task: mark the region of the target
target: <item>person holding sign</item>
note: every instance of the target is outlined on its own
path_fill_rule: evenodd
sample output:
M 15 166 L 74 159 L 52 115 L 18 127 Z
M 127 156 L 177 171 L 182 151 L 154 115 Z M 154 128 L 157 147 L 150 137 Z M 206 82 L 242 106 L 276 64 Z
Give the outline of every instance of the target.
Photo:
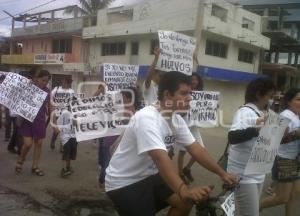
M 57 118 L 64 112 L 62 111 L 67 110 L 67 107 L 70 100 L 75 94 L 74 90 L 71 88 L 72 82 L 72 78 L 68 76 L 62 80 L 62 85 L 54 88 L 51 93 L 51 102 L 55 108 L 55 117 L 53 118 Z M 50 147 L 53 151 L 55 148 L 55 142 L 57 138 L 58 134 L 56 131 L 53 131 L 53 132 L 50 144 Z
M 38 176 L 44 176 L 44 172 L 38 168 L 40 159 L 42 147 L 42 142 L 46 135 L 46 114 L 52 113 L 52 108 L 50 102 L 49 96 L 51 91 L 46 87 L 51 77 L 50 73 L 46 70 L 42 70 L 36 72 L 33 79 L 33 83 L 38 87 L 49 94 L 48 95 L 33 122 L 28 122 L 30 121 L 24 119 L 18 131 L 21 136 L 23 136 L 23 145 L 21 151 L 20 157 L 18 158 L 17 163 L 15 169 L 16 173 L 20 173 L 22 170 L 22 166 L 29 151 L 32 145 L 34 145 L 33 159 L 32 168 L 32 173 Z
M 261 205 L 261 209 L 262 209 L 278 205 L 285 204 L 285 210 L 286 216 L 291 216 L 295 215 L 296 196 L 300 189 L 300 184 L 298 170 L 298 164 L 297 157 L 299 153 L 300 139 L 300 122 L 299 118 L 300 112 L 300 88 L 293 88 L 288 91 L 284 96 L 284 105 L 285 109 L 280 115 L 290 120 L 286 134 L 283 138 L 279 150 L 278 155 L 275 160 L 272 171 L 272 179 L 276 182 L 274 190 L 275 195 L 266 198 L 262 200 Z M 280 164 L 284 164 L 284 167 L 281 167 Z
M 254 145 L 259 134 L 259 129 L 264 123 L 266 119 L 265 111 L 269 101 L 274 93 L 275 87 L 271 80 L 264 78 L 259 78 L 254 80 L 248 84 L 245 95 L 245 105 L 240 108 L 235 114 L 233 120 L 231 128 L 228 134 L 228 140 L 230 144 L 228 163 L 227 171 L 241 177 L 239 189 L 235 193 L 236 216 L 259 216 L 259 200 L 263 185 L 265 175 L 261 174 L 257 174 L 245 175 L 244 172 L 246 167 Z
M 160 82 L 161 76 L 162 76 L 164 72 L 159 70 L 155 69 L 157 64 L 160 53 L 160 49 L 156 47 L 154 51 L 154 53 L 155 57 L 153 62 L 149 69 L 148 73 L 147 73 L 145 81 L 143 84 L 142 90 L 144 99 L 146 105 L 150 105 L 158 100 L 157 99 L 158 86 Z
M 186 152 L 185 148 L 181 148 L 179 151 L 178 158 L 178 170 L 181 178 L 187 183 L 193 182 L 195 180 L 194 179 L 191 173 L 191 168 L 195 161 L 192 157 L 184 168 L 183 166 L 184 158 Z M 203 81 L 201 77 L 196 73 L 193 73 L 191 77 L 191 87 L 193 91 L 202 91 L 203 89 Z M 194 126 L 190 127 L 190 129 L 192 134 L 197 141 L 204 146 L 203 143 L 198 127 Z
M 175 143 L 186 148 L 189 153 L 194 157 L 197 162 L 209 170 L 215 173 L 227 184 L 231 184 L 236 183 L 236 178 L 232 175 L 226 173 L 199 143 L 195 139 L 190 132 L 183 118 L 176 111 L 180 111 L 183 115 L 187 113 L 189 106 L 191 89 L 190 84 L 190 77 L 180 72 L 168 72 L 163 77 L 158 88 L 158 102 L 150 106 L 147 106 L 139 111 L 132 117 L 106 170 L 105 187 L 107 194 L 113 202 L 120 216 L 154 216 L 156 212 L 170 205 L 170 207 L 168 215 L 188 215 L 191 208 L 185 201 L 189 199 L 199 203 L 208 199 L 211 187 L 192 187 L 188 188 L 180 178 L 177 171 L 168 155 L 168 149 Z

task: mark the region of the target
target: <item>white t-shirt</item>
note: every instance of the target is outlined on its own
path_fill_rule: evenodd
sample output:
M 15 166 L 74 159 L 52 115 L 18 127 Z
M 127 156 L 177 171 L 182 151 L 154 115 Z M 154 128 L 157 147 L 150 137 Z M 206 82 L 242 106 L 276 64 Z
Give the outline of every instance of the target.
M 205 147 L 203 142 L 201 134 L 200 135 L 199 127 L 195 126 L 191 126 L 190 128 L 189 126 L 189 129 L 191 133 L 196 140 L 202 147 Z M 180 147 L 181 152 L 182 151 L 186 151 L 187 150 L 183 147 Z M 188 125 L 186 116 L 185 115 L 184 119 L 187 124 Z
M 75 138 L 75 130 L 72 123 L 72 115 L 69 111 L 65 110 L 65 112 L 64 110 L 60 116 L 59 116 L 57 120 L 57 124 L 59 128 L 60 132 L 60 135 L 61 141 L 63 145 L 67 143 L 71 138 Z
M 146 105 L 150 105 L 157 101 L 158 99 L 158 86 L 155 82 L 151 81 L 151 83 L 148 89 L 147 87 L 146 89 L 145 82 L 143 84 L 143 88 L 142 88 L 144 100 Z
M 279 148 L 279 153 L 277 154 L 281 157 L 289 159 L 296 159 L 299 152 L 300 140 L 296 140 L 286 144 L 281 144 Z M 288 109 L 287 109 L 280 113 L 280 115 L 289 119 L 290 121 L 289 125 L 288 126 L 288 131 L 289 133 L 293 131 L 298 130 L 300 126 L 300 123 L 299 116 L 295 114 L 295 113 Z
M 158 173 L 158 170 L 152 159 L 148 153 L 151 150 L 160 149 L 167 152 L 175 142 L 179 145 L 186 146 L 195 142 L 195 141 L 186 124 L 181 116 L 177 114 L 173 114 L 173 127 L 170 127 L 168 123 L 154 106 L 148 106 L 137 112 L 133 117 L 132 117 L 116 150 L 112 157 L 109 165 L 106 171 L 105 187 L 107 192 L 109 191 L 124 187 L 140 181 L 150 176 Z
M 56 87 L 52 90 L 51 95 L 52 100 L 51 101 L 52 104 L 55 108 L 55 113 L 57 117 L 61 115 L 64 110 L 66 110 L 66 109 L 69 104 L 70 99 L 74 96 L 75 96 L 75 93 L 73 89 L 64 89 L 60 86 L 58 87 Z
M 265 175 L 258 174 L 244 175 L 244 171 L 248 162 L 250 156 L 257 137 L 253 137 L 252 139 L 242 143 L 230 145 L 227 171 L 238 176 L 238 177 L 242 177 L 240 183 L 261 183 L 264 181 Z M 256 126 L 256 121 L 259 116 L 255 113 L 257 112 L 263 117 L 263 113 L 258 109 L 256 105 L 250 103 L 245 105 L 253 108 L 256 112 L 247 107 L 242 107 L 235 113 L 230 131 L 240 130 L 245 129 Z

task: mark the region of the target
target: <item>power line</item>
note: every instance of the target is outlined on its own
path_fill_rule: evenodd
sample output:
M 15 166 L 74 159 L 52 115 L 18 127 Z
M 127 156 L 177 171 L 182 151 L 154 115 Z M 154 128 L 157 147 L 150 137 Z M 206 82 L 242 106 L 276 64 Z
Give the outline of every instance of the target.
M 28 12 L 33 10 L 44 6 L 53 2 L 58 1 L 56 0 L 52 0 L 50 1 L 45 3 L 32 8 L 26 10 L 18 13 L 14 14 L 14 16 L 23 14 L 24 13 Z M 0 22 L 9 18 L 10 18 L 10 16 L 6 16 L 8 17 L 5 17 L 1 19 L 0 18 Z

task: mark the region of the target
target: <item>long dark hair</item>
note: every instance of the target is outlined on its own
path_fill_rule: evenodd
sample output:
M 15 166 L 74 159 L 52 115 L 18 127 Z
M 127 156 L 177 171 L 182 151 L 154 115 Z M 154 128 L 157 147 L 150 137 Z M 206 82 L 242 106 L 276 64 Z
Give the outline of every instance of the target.
M 257 101 L 257 96 L 263 96 L 267 94 L 268 92 L 276 89 L 274 84 L 271 79 L 263 77 L 264 78 L 258 78 L 250 82 L 247 87 L 245 95 L 245 103 L 253 103 Z
M 197 85 L 196 89 L 192 89 L 198 91 L 202 91 L 204 87 L 203 80 L 199 74 L 195 72 L 194 73 L 193 71 L 192 76 L 195 76 L 196 77 L 198 81 L 198 85 Z
M 288 103 L 292 101 L 296 96 L 299 92 L 300 94 L 300 88 L 293 88 L 289 89 L 284 95 L 283 100 L 283 107 L 284 109 L 288 109 L 289 108 Z

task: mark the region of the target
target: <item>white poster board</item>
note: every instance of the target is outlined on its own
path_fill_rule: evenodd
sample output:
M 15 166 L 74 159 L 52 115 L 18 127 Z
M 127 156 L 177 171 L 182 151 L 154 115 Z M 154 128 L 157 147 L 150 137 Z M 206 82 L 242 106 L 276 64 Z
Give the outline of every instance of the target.
M 76 138 L 78 142 L 88 140 L 109 136 L 119 135 L 123 132 L 125 123 L 122 122 L 124 112 L 122 96 L 120 93 L 107 93 L 107 94 L 99 96 L 74 100 L 70 104 L 73 117 L 76 120 L 75 131 Z
M 245 175 L 252 174 L 265 174 L 270 173 L 276 156 L 278 153 L 279 146 L 285 131 L 289 123 L 289 120 L 285 118 L 280 116 L 274 112 L 270 110 L 267 120 L 265 124 L 261 129 L 258 137 L 254 145 L 249 159 L 245 171 Z
M 187 121 L 189 126 L 206 127 L 214 127 L 218 125 L 218 111 L 219 97 L 220 93 L 219 92 L 207 91 L 193 91 L 191 95 L 192 96 L 192 100 L 190 103 L 190 108 L 189 112 L 187 116 Z
M 125 89 L 129 87 L 136 87 L 136 84 L 139 70 L 139 66 L 135 65 L 114 64 L 110 64 L 107 63 L 103 64 L 103 79 L 107 86 L 107 90 L 110 91 L 115 91 Z
M 231 193 L 226 199 L 224 203 L 221 206 L 224 211 L 225 212 L 227 216 L 234 216 L 235 210 L 235 206 L 234 193 Z
M 8 73 L 5 79 L 0 86 L 0 103 L 8 108 L 14 113 L 23 117 L 31 122 L 33 122 L 44 101 L 47 97 L 47 93 L 33 84 L 30 80 L 24 77 L 14 73 Z
M 157 69 L 168 72 L 171 71 L 176 71 L 181 72 L 187 75 L 191 75 L 193 68 L 193 57 L 196 46 L 196 39 L 192 37 L 182 34 L 176 32 L 168 31 L 158 31 L 159 47 L 161 50 L 158 61 L 156 67 Z

